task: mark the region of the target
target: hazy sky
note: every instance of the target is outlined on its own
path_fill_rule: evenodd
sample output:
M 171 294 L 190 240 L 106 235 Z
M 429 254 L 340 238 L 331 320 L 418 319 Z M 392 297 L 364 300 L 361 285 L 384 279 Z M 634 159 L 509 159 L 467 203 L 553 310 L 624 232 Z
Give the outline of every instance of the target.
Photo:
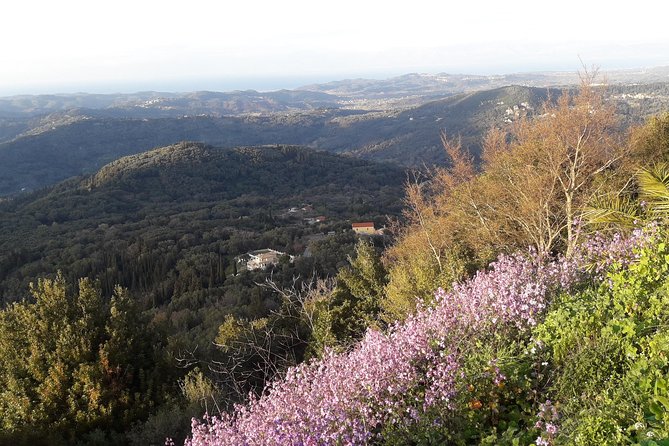
M 16 0 L 3 3 L 0 32 L 0 94 L 88 91 L 99 92 L 149 90 L 178 90 L 246 88 L 266 89 L 297 86 L 303 83 L 352 77 L 384 77 L 411 72 L 505 73 L 523 71 L 558 70 L 576 71 L 580 66 L 579 55 L 587 65 L 597 65 L 605 69 L 669 65 L 669 2 L 662 0 L 640 0 L 633 2 L 574 0 L 549 1 L 481 0 L 384 1 L 202 0 L 120 0 L 101 2 L 90 0 Z

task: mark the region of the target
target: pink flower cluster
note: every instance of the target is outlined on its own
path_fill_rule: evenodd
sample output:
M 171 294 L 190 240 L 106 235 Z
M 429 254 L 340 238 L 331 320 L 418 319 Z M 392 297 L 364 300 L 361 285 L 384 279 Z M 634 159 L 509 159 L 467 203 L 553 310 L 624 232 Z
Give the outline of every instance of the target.
M 328 353 L 323 359 L 291 369 L 283 380 L 275 381 L 260 399 L 253 399 L 247 406 L 238 406 L 233 414 L 219 418 L 210 417 L 204 425 L 194 421 L 192 439 L 186 442 L 189 446 L 215 445 L 366 445 L 382 425 L 389 423 L 408 423 L 416 421 L 429 404 L 426 400 L 447 402 L 452 396 L 458 369 L 456 356 L 431 345 L 431 337 L 418 320 L 413 319 L 386 334 L 370 330 L 357 347 L 347 354 Z
M 571 261 L 592 273 L 594 278 L 603 279 L 602 274 L 615 264 L 624 267 L 639 257 L 637 253 L 640 248 L 648 246 L 656 240 L 659 235 L 659 227 L 657 223 L 651 223 L 645 227 L 633 230 L 627 237 L 618 233 L 608 236 L 604 234 L 594 234 L 585 242 L 580 245 L 572 257 Z
M 502 327 L 513 326 L 519 329 L 524 329 L 536 325 L 538 316 L 546 309 L 546 299 L 550 291 L 555 291 L 560 288 L 568 289 L 581 275 L 575 263 L 562 260 L 554 262 L 546 262 L 532 251 L 527 255 L 500 256 L 487 271 L 479 271 L 473 278 L 461 284 L 454 284 L 451 293 L 440 289 L 435 294 L 437 305 L 432 309 L 423 309 L 417 317 L 427 316 L 442 327 L 446 327 L 450 332 L 454 329 L 496 330 L 496 326 Z
M 542 430 L 542 434 L 535 440 L 536 446 L 549 446 L 554 443 L 554 439 L 558 431 L 558 427 L 556 423 L 559 418 L 559 415 L 557 410 L 550 400 L 546 400 L 544 403 L 540 404 L 539 411 L 537 415 L 537 420 L 535 427 Z
M 382 427 L 392 424 L 408 425 L 417 421 L 431 408 L 438 406 L 446 410 L 455 409 L 452 403 L 461 382 L 459 361 L 463 343 L 481 333 L 492 333 L 502 330 L 526 330 L 537 323 L 555 292 L 567 289 L 585 277 L 580 266 L 594 261 L 584 253 L 572 260 L 547 261 L 531 251 L 528 255 L 501 256 L 488 270 L 480 272 L 464 283 L 455 285 L 450 293 L 439 288 L 432 303 L 419 306 L 418 311 L 404 322 L 394 326 L 386 333 L 370 330 L 359 344 L 349 352 L 341 354 L 328 353 L 320 360 L 300 365 L 290 370 L 285 378 L 270 384 L 261 398 L 252 398 L 249 404 L 237 406 L 232 413 L 219 417 L 205 417 L 204 423 L 193 419 L 192 438 L 186 441 L 186 446 L 241 445 L 362 445 L 377 437 Z M 607 248 L 603 241 L 595 256 L 612 253 L 618 256 L 632 252 L 631 246 L 645 239 L 639 234 L 627 242 L 617 238 Z

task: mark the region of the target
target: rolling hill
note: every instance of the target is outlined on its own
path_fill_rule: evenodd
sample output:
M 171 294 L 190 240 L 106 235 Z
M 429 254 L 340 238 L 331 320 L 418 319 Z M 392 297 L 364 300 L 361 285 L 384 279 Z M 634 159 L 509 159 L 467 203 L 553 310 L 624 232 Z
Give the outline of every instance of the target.
M 389 161 L 400 165 L 418 167 L 446 162 L 439 136 L 442 130 L 451 136 L 461 136 L 464 144 L 474 155 L 478 155 L 481 136 L 492 126 L 503 126 L 523 115 L 535 113 L 548 96 L 556 98 L 562 90 L 521 86 L 509 86 L 499 88 L 465 93 L 427 102 L 415 107 L 388 110 L 383 107 L 367 110 L 344 106 L 317 108 L 316 104 L 325 105 L 331 96 L 316 93 L 274 92 L 284 110 L 275 112 L 217 116 L 205 104 L 203 109 L 211 114 L 170 116 L 158 117 L 133 117 L 133 112 L 118 107 L 105 109 L 79 109 L 55 113 L 28 121 L 16 119 L 0 121 L 0 197 L 43 188 L 73 176 L 92 173 L 115 159 L 185 140 L 200 141 L 220 147 L 233 147 L 245 145 L 281 144 L 298 145 L 373 160 Z M 608 99 L 614 102 L 619 110 L 623 126 L 641 122 L 646 117 L 669 109 L 669 83 L 613 85 L 608 88 Z M 193 94 L 201 104 L 223 101 L 221 94 Z M 195 107 L 194 99 L 174 98 L 174 104 L 183 101 L 189 107 Z M 290 109 L 291 100 L 297 105 Z
M 117 158 L 185 140 L 200 141 L 220 147 L 271 144 L 295 144 L 338 153 L 348 153 L 365 159 L 391 161 L 401 165 L 414 166 L 445 162 L 439 139 L 440 130 L 463 135 L 467 142 L 473 141 L 490 125 L 502 125 L 507 117 L 505 109 L 523 103 L 538 105 L 546 96 L 546 90 L 520 87 L 509 87 L 488 92 L 478 92 L 435 101 L 409 110 L 396 112 L 380 111 L 371 112 L 333 109 L 263 115 L 228 116 L 222 117 L 204 116 L 173 118 L 139 119 L 102 117 L 80 111 L 55 114 L 43 119 L 32 131 L 0 144 L 0 196 L 42 188 L 72 176 L 91 173 Z
M 182 287 L 192 268 L 198 271 L 197 277 L 209 276 L 201 268 L 207 269 L 213 260 L 230 268 L 233 257 L 249 250 L 270 247 L 298 255 L 305 246 L 303 238 L 323 230 L 339 230 L 349 227 L 352 219 L 374 220 L 382 224 L 388 215 L 399 215 L 405 177 L 404 170 L 394 165 L 377 163 L 291 146 L 217 148 L 197 143 L 182 143 L 118 159 L 92 175 L 72 179 L 43 191 L 24 195 L 0 205 L 0 300 L 12 300 L 28 292 L 28 282 L 62 268 L 70 277 L 96 277 L 108 288 L 117 282 L 135 291 L 140 290 L 162 302 Z M 326 228 L 306 224 L 299 216 L 286 215 L 286 209 L 310 203 L 314 215 L 326 216 Z M 308 275 L 314 265 L 304 264 L 305 271 L 297 272 Z
M 183 93 L 153 92 L 140 92 L 132 94 L 95 94 L 23 95 L 0 98 L 0 118 L 38 117 L 49 114 L 79 109 L 95 112 L 100 116 L 117 117 L 153 118 L 162 117 L 181 117 L 185 115 L 195 115 L 226 116 L 250 113 L 269 113 L 293 110 L 307 110 L 338 107 L 338 97 L 329 94 L 315 91 L 287 90 L 280 90 L 268 92 L 260 92 L 253 90 L 218 92 L 202 91 Z

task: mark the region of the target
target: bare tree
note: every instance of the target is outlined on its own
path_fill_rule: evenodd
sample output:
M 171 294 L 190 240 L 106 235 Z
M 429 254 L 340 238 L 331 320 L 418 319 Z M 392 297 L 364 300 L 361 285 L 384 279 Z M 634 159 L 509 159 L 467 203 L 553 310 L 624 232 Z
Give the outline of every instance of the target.
M 271 290 L 281 297 L 282 304 L 278 310 L 273 311 L 266 317 L 254 320 L 239 320 L 229 315 L 221 326 L 215 344 L 219 349 L 222 357 L 212 362 L 208 367 L 217 375 L 217 382 L 236 401 L 244 400 L 250 392 L 260 395 L 268 382 L 285 373 L 287 369 L 301 362 L 306 348 L 310 341 L 314 327 L 317 302 L 328 298 L 335 286 L 334 279 L 318 279 L 314 277 L 300 284 L 297 278 L 290 287 L 282 288 L 269 278 L 263 283 L 258 285 Z
M 541 252 L 549 252 L 560 246 L 568 256 L 573 250 L 579 238 L 578 226 L 579 218 L 587 201 L 596 194 L 595 177 L 609 168 L 620 158 L 620 145 L 615 136 L 616 121 L 613 107 L 604 101 L 602 89 L 593 83 L 594 75 L 586 72 L 578 92 L 574 95 L 566 90 L 556 101 L 546 100 L 541 116 L 520 118 L 505 137 L 497 129 L 489 135 L 484 144 L 483 172 L 466 192 L 461 191 L 458 200 L 469 204 L 469 209 L 462 210 L 470 215 L 470 220 L 479 222 L 481 230 L 472 232 L 478 239 L 490 241 L 500 249 L 533 245 Z

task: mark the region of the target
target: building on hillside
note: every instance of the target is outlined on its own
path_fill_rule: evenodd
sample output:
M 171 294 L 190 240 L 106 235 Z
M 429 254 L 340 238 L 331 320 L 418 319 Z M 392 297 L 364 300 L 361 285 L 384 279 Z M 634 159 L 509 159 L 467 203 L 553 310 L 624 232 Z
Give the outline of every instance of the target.
M 260 249 L 262 250 L 251 251 L 243 255 L 236 258 L 236 261 L 248 270 L 252 270 L 263 269 L 269 266 L 278 264 L 281 257 L 288 256 L 291 263 L 295 257 L 285 253 L 271 249 Z
M 355 233 L 363 235 L 372 235 L 377 234 L 373 222 L 356 222 L 352 224 L 352 229 Z
M 326 217 L 324 216 L 319 216 L 317 217 L 310 217 L 302 219 L 308 224 L 311 225 L 318 223 L 321 223 L 326 221 Z

